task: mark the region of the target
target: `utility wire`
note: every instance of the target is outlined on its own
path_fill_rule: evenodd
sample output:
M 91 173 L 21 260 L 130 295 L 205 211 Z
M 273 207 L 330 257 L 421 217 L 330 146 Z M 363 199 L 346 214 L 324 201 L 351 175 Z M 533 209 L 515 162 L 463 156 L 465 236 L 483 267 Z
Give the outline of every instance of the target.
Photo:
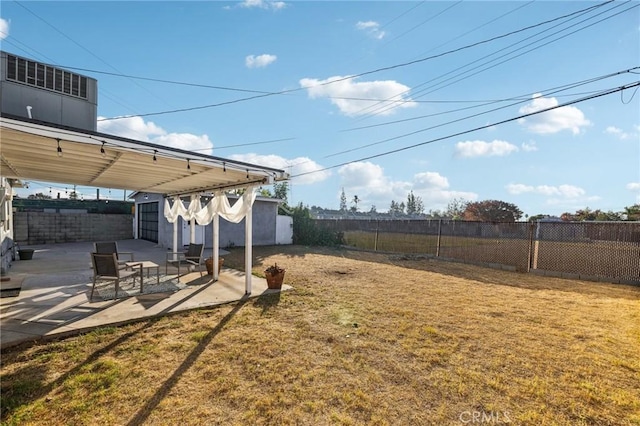
M 632 88 L 640 86 L 640 80 L 636 82 L 615 88 L 609 89 L 596 94 L 533 112 L 521 115 L 464 131 L 433 139 L 377 154 L 319 169 L 291 176 L 293 178 L 329 170 L 354 163 L 381 157 L 415 148 L 421 146 L 463 135 L 507 123 L 515 121 L 528 117 L 586 101 L 626 90 Z
M 456 80 L 445 85 L 443 83 L 457 77 L 468 73 L 483 66 L 512 54 L 522 49 L 526 48 L 570 29 L 586 22 L 612 10 L 622 6 L 630 1 L 629 0 L 621 4 L 613 7 L 596 15 L 584 19 L 565 28 L 545 36 L 540 39 L 531 42 L 519 48 L 491 60 L 443 81 L 439 83 L 426 88 L 418 92 L 423 96 L 444 88 L 456 83 L 519 57 L 557 41 L 584 30 L 635 8 L 639 5 L 635 5 L 611 15 L 605 17 L 568 33 L 560 36 L 543 44 L 539 45 L 499 62 L 464 77 Z M 534 36 L 523 39 L 519 42 L 497 51 L 490 55 L 491 56 L 529 39 Z M 553 27 L 541 32 L 535 35 L 539 35 L 553 28 Z M 466 65 L 465 67 L 483 59 L 482 58 Z M 430 87 L 435 89 L 426 92 Z
M 412 95 L 420 94 L 424 96 L 446 87 L 511 60 L 544 46 L 548 43 L 533 48 L 523 53 L 510 58 L 467 76 L 428 92 L 424 91 L 438 86 L 457 77 L 461 76 L 482 66 L 498 60 L 558 33 L 616 8 L 621 6 L 614 6 L 614 7 L 557 32 L 525 45 L 503 55 L 488 61 L 475 67 L 448 78 L 418 91 L 416 89 L 430 83 L 441 79 L 449 75 L 453 72 L 461 70 L 510 48 L 562 25 L 570 21 L 588 13 L 591 9 L 576 12 L 572 18 L 544 30 L 509 45 L 490 54 L 486 55 L 452 71 L 446 73 L 420 84 L 414 88 L 394 96 L 402 96 L 412 92 Z M 386 103 L 380 103 L 376 109 L 357 121 L 361 121 L 372 116 L 380 114 L 392 108 Z M 556 41 L 566 37 L 574 33 L 570 33 L 555 40 Z M 375 108 L 375 106 L 370 106 L 365 110 Z M 587 25 L 581 29 L 589 28 Z
M 544 21 L 500 35 L 473 43 L 454 49 L 434 55 L 407 62 L 380 68 L 320 83 L 310 86 L 273 92 L 251 91 L 247 89 L 239 89 L 230 87 L 218 86 L 209 86 L 213 88 L 236 91 L 247 91 L 251 93 L 257 93 L 257 95 L 223 102 L 206 105 L 164 111 L 105 118 L 100 121 L 134 117 L 143 117 L 198 110 L 222 106 L 271 96 L 291 93 L 306 90 L 310 88 L 324 86 L 351 79 L 384 71 L 412 65 L 452 54 L 516 34 L 586 11 L 600 7 L 613 1 L 609 0 L 607 2 Z M 190 85 L 193 83 L 173 82 L 175 84 L 183 84 Z M 126 76 L 129 78 L 140 78 L 133 76 Z M 77 69 L 79 68 L 65 67 L 71 69 Z M 202 85 L 198 87 L 203 87 L 206 85 Z
M 385 43 L 388 44 L 404 36 L 418 28 L 423 25 L 429 22 L 453 8 L 457 6 L 463 2 L 463 0 L 459 0 L 459 1 L 453 4 L 434 15 L 414 26 Z
M 638 4 L 627 9 L 585 26 L 541 45 L 535 47 L 487 67 L 465 77 L 460 78 L 443 86 L 437 87 L 442 84 L 453 79 L 464 75 L 471 71 L 493 62 L 557 34 L 582 23 L 599 15 L 596 15 L 551 34 L 505 54 L 468 70 L 457 74 L 439 83 L 427 87 L 415 93 L 423 93 L 419 96 L 424 96 L 480 73 L 488 70 L 509 61 L 543 47 L 549 44 L 567 37 L 577 32 L 585 29 L 616 16 L 638 6 Z M 491 54 L 471 62 L 460 68 L 458 70 L 468 67 L 470 65 L 494 55 L 500 52 L 547 31 L 554 27 L 551 28 L 512 44 Z M 425 85 L 425 84 L 442 78 L 452 72 L 449 72 L 419 85 L 418 87 Z M 375 114 L 380 114 L 392 107 L 388 107 L 382 110 L 378 109 Z M 369 113 L 367 117 L 362 118 L 357 121 L 361 121 L 368 117 L 372 117 L 373 113 Z M 602 13 L 610 11 L 620 6 L 617 6 Z M 426 92 L 425 91 L 429 89 L 434 89 Z
M 18 1 L 13 1 L 18 5 L 31 14 L 61 35 L 92 56 L 112 69 L 120 73 L 121 71 L 95 54 L 95 53 L 81 44 L 47 21 Z M 134 81 L 134 85 L 135 84 L 156 98 L 163 101 L 164 103 L 168 104 L 168 102 L 138 83 Z
M 430 130 L 473 118 L 493 112 L 520 104 L 527 101 L 520 101 L 505 105 L 468 116 L 442 123 L 422 129 L 412 132 L 379 141 L 329 155 L 323 158 L 327 158 L 355 151 L 410 136 Z M 623 74 L 628 73 L 632 70 L 640 69 L 640 67 L 634 67 L 634 68 L 580 82 L 567 86 L 561 86 L 561 88 L 555 89 L 548 89 L 544 92 L 546 96 L 550 95 L 573 88 Z

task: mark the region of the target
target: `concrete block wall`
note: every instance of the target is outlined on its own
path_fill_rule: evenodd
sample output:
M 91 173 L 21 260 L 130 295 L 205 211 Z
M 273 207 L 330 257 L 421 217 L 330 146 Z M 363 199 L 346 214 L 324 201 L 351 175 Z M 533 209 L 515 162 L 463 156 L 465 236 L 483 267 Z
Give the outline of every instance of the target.
M 91 241 L 133 239 L 133 215 L 73 213 L 69 214 L 37 212 L 14 212 L 14 238 L 17 243 L 25 245 Z

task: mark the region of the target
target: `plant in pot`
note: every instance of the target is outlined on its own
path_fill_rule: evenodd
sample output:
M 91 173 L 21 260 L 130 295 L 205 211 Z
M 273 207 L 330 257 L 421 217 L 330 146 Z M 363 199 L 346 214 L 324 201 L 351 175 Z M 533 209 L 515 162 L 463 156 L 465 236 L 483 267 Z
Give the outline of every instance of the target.
M 206 269 L 207 268 L 208 275 L 213 275 L 213 259 L 214 258 L 210 257 L 205 260 Z M 219 257 L 218 260 L 218 272 L 222 269 L 224 261 L 224 258 Z
M 281 289 L 284 279 L 285 269 L 280 267 L 276 264 L 273 265 L 264 270 L 267 283 L 269 289 Z

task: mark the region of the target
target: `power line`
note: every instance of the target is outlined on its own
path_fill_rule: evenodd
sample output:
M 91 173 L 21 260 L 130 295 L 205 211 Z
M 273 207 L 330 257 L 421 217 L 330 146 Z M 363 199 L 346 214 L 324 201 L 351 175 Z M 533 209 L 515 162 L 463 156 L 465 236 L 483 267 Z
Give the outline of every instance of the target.
M 354 163 L 381 157 L 411 149 L 421 146 L 463 135 L 514 121 L 560 108 L 583 102 L 600 97 L 623 91 L 632 88 L 640 86 L 640 81 L 611 89 L 592 95 L 544 109 L 514 117 L 475 128 L 422 142 L 373 155 L 323 168 L 291 176 L 293 178 L 329 170 Z
M 397 68 L 408 66 L 449 55 L 503 38 L 565 18 L 586 11 L 601 7 L 613 1 L 609 0 L 604 3 L 590 7 L 522 28 L 500 35 L 473 43 L 454 49 L 434 55 L 407 62 L 380 68 L 341 78 L 328 81 L 310 86 L 273 92 L 251 91 L 248 89 L 242 89 L 220 86 L 210 86 L 213 88 L 217 88 L 221 90 L 244 91 L 258 94 L 249 97 L 211 104 L 149 113 L 128 115 L 101 119 L 101 121 L 135 117 L 143 117 L 161 115 L 212 108 L 257 99 L 270 96 L 286 94 L 306 90 L 310 88 L 324 86 L 351 79 Z M 139 78 L 132 76 L 127 76 L 130 78 Z M 67 67 L 70 69 L 79 69 L 77 68 Z M 166 83 L 171 82 L 167 79 Z
M 547 43 L 536 47 L 476 72 L 454 81 L 444 86 L 442 84 L 455 78 L 466 74 L 485 65 L 489 64 L 545 39 L 602 14 L 621 6 L 614 6 L 614 7 L 577 23 L 569 27 L 518 48 L 499 57 L 492 59 L 469 70 L 461 72 L 446 79 L 418 91 L 416 89 L 427 84 L 441 79 L 455 72 L 468 67 L 473 64 L 481 61 L 528 40 L 562 25 L 569 21 L 577 18 L 588 13 L 591 9 L 579 11 L 574 13 L 575 16 L 565 22 L 559 23 L 553 26 L 509 45 L 492 53 L 475 60 L 453 70 L 420 84 L 414 88 L 403 92 L 394 96 L 401 96 L 413 91 L 412 95 L 420 94 L 424 96 L 480 73 L 547 45 Z M 361 121 L 374 115 L 380 114 L 392 108 L 388 106 L 384 103 L 380 103 L 374 111 L 359 119 Z M 556 41 L 569 36 L 574 33 L 569 33 L 552 41 Z M 617 15 L 616 14 L 597 22 L 598 23 Z M 436 89 L 426 92 L 427 90 L 439 86 L 441 86 Z M 579 30 L 588 28 L 590 26 L 585 26 Z M 371 106 L 362 111 L 369 109 L 376 107 Z
M 66 34 L 58 28 L 44 19 L 27 7 L 17 0 L 13 2 L 37 18 L 48 26 L 83 50 L 109 67 L 120 73 L 121 71 L 97 55 L 92 51 L 81 44 Z M 166 100 L 163 99 L 143 86 L 134 81 L 134 83 L 151 95 L 167 104 Z
M 491 102 L 489 104 L 509 101 L 514 100 L 527 101 L 531 100 L 532 94 L 541 93 L 548 95 L 554 94 L 587 84 L 628 73 L 636 74 L 634 71 L 640 69 L 640 65 L 632 68 L 615 72 L 600 76 L 555 87 L 539 90 L 529 93 L 508 98 L 501 101 Z M 347 150 L 328 155 L 322 158 L 328 158 L 342 154 L 355 151 L 405 137 L 450 124 L 462 121 L 502 109 L 516 105 L 523 102 L 516 102 L 511 104 L 454 120 L 406 134 L 371 143 Z M 309 160 L 294 163 L 295 166 L 307 163 Z M 591 91 L 586 94 L 598 93 L 600 91 Z M 412 119 L 398 120 L 397 122 L 403 122 Z M 363 127 L 364 128 L 375 127 L 376 125 Z M 474 107 L 468 107 L 463 109 L 476 108 Z M 439 113 L 434 115 L 439 115 L 444 113 Z M 394 124 L 394 121 L 388 124 Z M 525 97 L 527 99 L 519 99 Z

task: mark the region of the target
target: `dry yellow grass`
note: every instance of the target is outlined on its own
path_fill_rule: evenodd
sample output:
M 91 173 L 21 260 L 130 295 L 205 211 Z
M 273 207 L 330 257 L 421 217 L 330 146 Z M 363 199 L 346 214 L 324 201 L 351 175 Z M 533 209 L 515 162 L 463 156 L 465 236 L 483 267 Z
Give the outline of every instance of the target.
M 295 287 L 294 291 L 115 328 L 106 328 L 81 336 L 7 351 L 1 355 L 2 418 L 3 424 L 128 424 L 173 425 L 177 424 L 370 425 L 506 423 L 540 425 L 640 424 L 640 288 L 636 287 L 554 279 L 438 261 L 410 260 L 381 254 L 294 246 L 253 249 L 258 261 L 253 272 L 260 274 L 266 265 L 276 262 L 287 269 L 285 282 Z M 224 265 L 242 266 L 243 250 L 232 250 Z

